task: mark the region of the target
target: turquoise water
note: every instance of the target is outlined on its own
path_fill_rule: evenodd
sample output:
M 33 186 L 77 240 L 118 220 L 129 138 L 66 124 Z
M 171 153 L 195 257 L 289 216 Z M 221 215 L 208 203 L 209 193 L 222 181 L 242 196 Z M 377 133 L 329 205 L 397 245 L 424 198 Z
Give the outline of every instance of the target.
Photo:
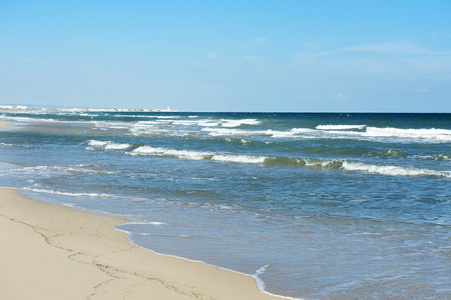
M 130 233 L 131 242 L 158 252 L 200 261 L 256 276 L 260 288 L 272 293 L 297 298 L 316 299 L 450 299 L 451 292 L 451 114 L 223 113 L 120 111 L 41 109 L 12 110 L 3 108 L 0 112 L 0 121 L 9 121 L 13 126 L 0 132 L 0 185 L 19 188 L 32 198 L 125 217 L 131 222 L 118 228 Z

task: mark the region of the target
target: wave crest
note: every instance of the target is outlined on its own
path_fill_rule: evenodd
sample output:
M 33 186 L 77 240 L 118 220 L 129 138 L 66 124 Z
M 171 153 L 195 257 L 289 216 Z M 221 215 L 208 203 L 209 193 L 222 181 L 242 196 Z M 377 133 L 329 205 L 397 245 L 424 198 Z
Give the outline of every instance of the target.
M 365 125 L 319 125 L 314 128 L 321 130 L 350 130 L 354 129 L 361 130 L 365 128 L 367 126 Z
M 125 143 L 118 143 L 111 141 L 105 141 L 89 140 L 87 149 L 91 150 L 95 149 L 110 150 L 124 150 L 129 149 L 133 147 L 133 144 Z
M 195 160 L 208 160 L 233 163 L 260 164 L 267 166 L 275 166 L 282 165 L 306 167 L 321 169 L 330 169 L 346 171 L 356 171 L 371 174 L 375 174 L 391 176 L 427 176 L 451 178 L 451 172 L 416 168 L 412 167 L 396 166 L 389 165 L 381 166 L 356 162 L 351 162 L 346 160 L 302 158 L 292 157 L 273 157 L 253 155 L 239 155 L 223 153 L 206 152 L 189 150 L 178 150 L 174 149 L 145 146 L 142 146 L 126 154 L 137 156 L 166 156 L 180 159 Z M 396 155 L 400 155 L 398 152 Z

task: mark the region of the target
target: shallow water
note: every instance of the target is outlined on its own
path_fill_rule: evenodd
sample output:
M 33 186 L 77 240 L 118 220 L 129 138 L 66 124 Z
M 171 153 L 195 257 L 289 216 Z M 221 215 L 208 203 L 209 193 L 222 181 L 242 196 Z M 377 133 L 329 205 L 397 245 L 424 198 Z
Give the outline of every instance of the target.
M 451 114 L 295 114 L 267 113 L 160 113 L 140 111 L 95 111 L 44 109 L 29 109 L 24 111 L 0 111 L 0 121 L 12 121 L 14 126 L 0 131 L 0 161 L 10 164 L 0 170 L 0 185 L 20 188 L 32 198 L 128 217 L 131 222 L 118 228 L 131 233 L 130 240 L 134 243 L 161 253 L 179 256 L 250 274 L 257 274 L 270 293 L 309 299 L 450 299 L 451 290 Z

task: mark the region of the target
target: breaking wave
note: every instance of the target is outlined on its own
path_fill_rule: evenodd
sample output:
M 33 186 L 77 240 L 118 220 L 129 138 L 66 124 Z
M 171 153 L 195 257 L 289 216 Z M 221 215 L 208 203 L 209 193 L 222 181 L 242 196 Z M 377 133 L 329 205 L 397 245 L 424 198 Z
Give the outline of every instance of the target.
M 246 130 L 234 128 L 210 127 L 203 128 L 202 131 L 207 132 L 211 136 L 233 136 L 237 137 L 244 136 L 265 136 L 275 138 L 285 138 L 320 139 L 318 138 L 342 139 L 375 140 L 381 142 L 413 142 L 444 143 L 451 142 L 451 130 L 445 129 L 410 129 L 369 127 L 365 125 L 318 125 L 315 129 L 307 128 L 293 128 L 288 131 L 280 131 L 271 129 L 265 130 Z
M 451 178 L 451 172 L 442 171 L 438 171 L 426 169 L 413 168 L 394 166 L 380 166 L 367 164 L 356 162 L 352 162 L 342 161 L 342 169 L 349 171 L 358 171 L 367 173 L 384 175 L 393 176 L 425 176 L 442 177 Z
M 136 156 L 165 156 L 191 160 L 198 160 L 211 159 L 215 153 L 209 152 L 205 152 L 185 150 L 179 150 L 167 148 L 157 147 L 145 146 L 141 146 L 128 153 L 128 154 Z
M 105 141 L 89 140 L 87 149 L 91 150 L 95 149 L 110 150 L 124 150 L 129 149 L 133 147 L 133 144 L 125 143 L 118 143 L 110 141 Z
M 361 130 L 365 128 L 367 126 L 365 125 L 319 125 L 315 127 L 317 128 L 315 129 L 326 130 L 350 130 L 354 129 Z
M 335 160 L 288 157 L 276 157 L 249 155 L 236 155 L 232 154 L 186 150 L 179 150 L 167 148 L 145 146 L 141 146 L 126 154 L 134 156 L 165 156 L 179 159 L 194 160 L 207 160 L 234 163 L 259 164 L 269 166 L 285 165 L 292 166 L 308 167 L 322 169 L 332 169 L 346 171 L 356 171 L 371 174 L 375 174 L 391 176 L 427 176 L 451 178 L 451 172 L 445 171 L 440 171 L 410 167 L 386 165 L 381 166 L 377 165 L 367 164 L 359 162 L 352 162 L 345 160 Z
M 447 142 L 451 142 L 451 130 L 443 129 L 437 129 L 433 128 L 429 129 L 405 129 L 386 127 L 387 128 L 370 127 L 366 128 L 365 136 L 372 137 L 396 137 L 424 141 Z
M 234 127 L 239 127 L 243 125 L 257 125 L 261 123 L 262 122 L 256 119 L 240 119 L 236 120 L 232 119 L 226 119 L 214 120 L 206 119 L 202 119 L 200 120 L 186 120 L 174 121 L 173 124 L 176 125 L 182 125 L 189 126 L 194 125 L 208 127 L 216 127 L 214 126 L 231 128 Z

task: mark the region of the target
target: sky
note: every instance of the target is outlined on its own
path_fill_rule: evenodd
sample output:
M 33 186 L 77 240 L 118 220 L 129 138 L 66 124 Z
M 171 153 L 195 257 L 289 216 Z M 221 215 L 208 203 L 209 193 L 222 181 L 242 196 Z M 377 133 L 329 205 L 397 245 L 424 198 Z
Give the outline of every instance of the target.
M 304 112 L 451 112 L 451 0 L 372 1 L 255 0 L 199 1 L 106 0 L 42 1 L 0 0 L 0 104 L 38 105 L 68 107 L 171 109 L 189 111 Z

